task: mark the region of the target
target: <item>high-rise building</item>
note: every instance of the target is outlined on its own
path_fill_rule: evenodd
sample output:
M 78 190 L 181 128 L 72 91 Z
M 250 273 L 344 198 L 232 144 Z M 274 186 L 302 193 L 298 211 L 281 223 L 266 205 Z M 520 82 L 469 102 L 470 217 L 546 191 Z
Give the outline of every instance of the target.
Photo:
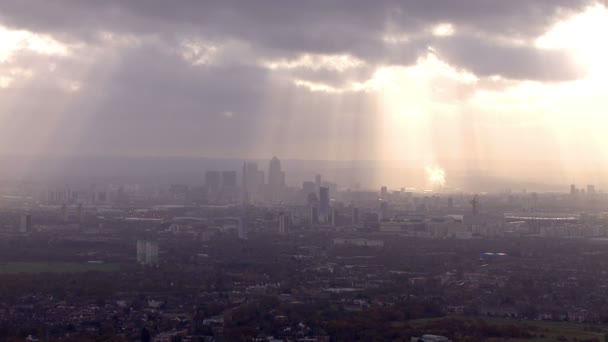
M 330 213 L 330 205 L 329 188 L 327 187 L 320 187 L 319 190 L 319 214 L 321 217 L 323 222 L 326 223 L 328 220 Z
M 281 213 L 278 218 L 279 224 L 278 230 L 279 234 L 283 235 L 287 235 L 289 232 L 289 217 L 286 213 Z
M 205 187 L 206 185 L 208 191 L 215 192 L 216 192 L 220 189 L 221 183 L 221 175 L 219 171 L 207 171 L 205 174 Z
M 280 160 L 276 156 L 271 159 L 269 165 L 268 180 L 268 184 L 270 197 L 272 201 L 276 201 L 280 200 L 281 194 L 285 185 L 285 173 L 281 169 Z
M 575 184 L 571 184 L 570 189 L 570 194 L 572 195 L 576 195 L 577 191 L 576 186 Z
M 310 209 L 310 224 L 313 225 L 317 225 L 319 222 L 319 208 L 315 206 L 311 206 Z
M 31 224 L 32 226 L 31 219 L 31 215 L 29 214 L 24 214 L 22 215 L 21 216 L 19 230 L 20 233 L 27 233 L 31 231 Z
M 312 193 L 316 193 L 316 185 L 314 182 L 310 181 L 306 181 L 302 183 L 302 192 L 305 197 Z
M 380 220 L 388 220 L 389 218 L 389 207 L 388 202 L 384 201 L 381 201 L 380 204 Z
M 235 171 L 223 171 L 221 175 L 221 187 L 224 188 L 236 188 L 237 184 L 237 172 Z
M 332 208 L 331 213 L 331 218 L 330 222 L 333 227 L 336 227 L 337 225 L 338 216 L 338 212 L 336 208 Z
M 318 189 L 322 186 L 322 176 L 319 174 L 318 173 L 315 177 L 315 182 L 317 190 Z
M 257 163 L 253 162 L 245 162 L 243 166 L 242 180 L 242 184 L 243 198 L 245 202 L 252 200 L 256 200 L 259 196 L 261 192 L 262 188 L 264 184 L 264 172 L 258 169 Z
M 593 185 L 587 185 L 587 194 L 590 195 L 594 195 L 596 193 L 595 186 Z
M 382 186 L 381 189 L 380 194 L 380 198 L 383 200 L 387 200 L 388 198 L 388 188 L 386 186 Z
M 154 241 L 146 240 L 137 240 L 137 260 L 139 264 L 149 266 L 157 266 L 159 259 L 158 257 L 159 253 L 158 242 Z

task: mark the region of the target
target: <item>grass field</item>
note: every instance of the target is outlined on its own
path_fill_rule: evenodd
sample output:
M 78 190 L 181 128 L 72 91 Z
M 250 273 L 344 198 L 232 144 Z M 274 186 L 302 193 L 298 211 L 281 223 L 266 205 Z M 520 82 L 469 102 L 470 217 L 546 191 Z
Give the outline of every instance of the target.
M 101 264 L 87 263 L 65 262 L 52 262 L 48 263 L 44 262 L 0 262 L 0 274 L 37 273 L 76 273 L 92 271 L 107 272 L 116 271 L 120 269 L 120 265 L 116 264 Z
M 444 320 L 449 319 L 453 319 L 467 323 L 472 323 L 481 320 L 491 326 L 503 327 L 508 326 L 515 326 L 521 328 L 525 328 L 533 333 L 534 337 L 528 338 L 485 338 L 484 341 L 545 341 L 604 341 L 608 333 L 608 326 L 565 322 L 534 321 L 483 317 L 471 317 L 451 316 L 442 318 L 414 320 L 409 322 L 413 327 L 433 329 Z M 444 334 L 453 336 L 459 332 L 455 331 L 448 333 L 448 331 L 428 330 L 428 333 Z

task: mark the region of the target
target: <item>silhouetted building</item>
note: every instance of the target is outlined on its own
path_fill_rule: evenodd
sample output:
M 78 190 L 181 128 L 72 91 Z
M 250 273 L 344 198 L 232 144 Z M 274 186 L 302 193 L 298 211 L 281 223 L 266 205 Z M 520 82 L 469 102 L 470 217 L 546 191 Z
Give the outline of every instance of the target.
M 381 201 L 380 204 L 380 220 L 388 220 L 389 218 L 389 206 L 388 202 L 384 201 Z
M 31 231 L 31 226 L 32 224 L 31 219 L 31 215 L 29 214 L 23 214 L 22 216 L 21 214 L 19 230 L 22 233 L 27 233 Z
M 336 208 L 332 208 L 331 213 L 331 219 L 330 221 L 332 226 L 335 227 L 337 226 L 338 222 L 338 211 Z
M 311 205 L 310 200 L 309 202 L 309 197 L 312 193 L 316 198 L 316 186 L 314 182 L 310 181 L 304 181 L 302 185 L 302 198 L 308 201 L 308 204 Z
M 237 186 L 237 172 L 235 171 L 223 171 L 221 175 L 221 184 L 222 188 L 236 188 Z
M 381 189 L 380 194 L 380 198 L 384 200 L 388 199 L 388 188 L 386 186 L 382 186 Z
M 271 201 L 279 201 L 285 184 L 285 173 L 281 169 L 280 160 L 276 156 L 271 159 L 269 166 L 268 179 L 268 185 L 270 197 Z
M 243 166 L 242 183 L 243 197 L 245 202 L 258 199 L 262 190 L 264 183 L 264 175 L 263 171 L 259 170 L 257 163 L 253 162 L 245 162 Z
M 281 213 L 278 218 L 279 224 L 278 230 L 279 234 L 283 235 L 287 235 L 289 232 L 289 217 L 286 213 Z
M 322 222 L 327 223 L 330 212 L 330 205 L 329 188 L 327 187 L 320 187 L 319 190 L 319 214 L 322 218 Z
M 221 184 L 221 176 L 219 171 L 207 171 L 205 174 L 205 187 L 206 185 L 208 191 L 212 192 L 216 192 L 219 191 Z
M 317 225 L 319 222 L 319 211 L 318 207 L 314 206 L 311 206 L 310 209 L 310 221 L 311 225 Z

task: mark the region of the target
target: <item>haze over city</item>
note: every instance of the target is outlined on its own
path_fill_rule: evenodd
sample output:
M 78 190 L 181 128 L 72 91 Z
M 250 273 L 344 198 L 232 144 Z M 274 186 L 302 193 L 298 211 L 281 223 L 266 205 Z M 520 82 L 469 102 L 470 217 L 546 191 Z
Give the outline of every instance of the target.
M 0 341 L 97 342 L 216 342 L 231 341 L 280 342 L 401 341 L 419 342 L 522 341 L 608 341 L 608 51 L 608 2 L 599 0 L 0 0 Z

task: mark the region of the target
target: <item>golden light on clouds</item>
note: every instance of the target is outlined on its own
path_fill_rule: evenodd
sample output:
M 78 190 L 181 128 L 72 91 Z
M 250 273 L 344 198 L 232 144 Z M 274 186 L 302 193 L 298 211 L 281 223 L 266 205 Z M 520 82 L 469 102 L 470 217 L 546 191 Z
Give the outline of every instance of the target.
M 435 36 L 444 37 L 448 37 L 454 35 L 455 31 L 454 27 L 452 24 L 448 23 L 443 23 L 435 26 L 432 30 L 432 34 Z
M 538 48 L 545 49 L 565 49 L 571 52 L 578 62 L 588 68 L 590 77 L 597 77 L 599 73 L 604 76 L 607 75 L 608 46 L 604 43 L 608 29 L 608 9 L 600 4 L 587 8 L 584 12 L 566 20 L 558 23 L 547 32 L 536 40 L 535 44 Z
M 326 70 L 342 72 L 351 69 L 357 68 L 362 66 L 366 63 L 360 59 L 348 54 L 329 55 L 317 54 L 303 54 L 293 59 L 281 59 L 265 61 L 262 64 L 269 69 L 273 70 L 288 69 L 295 69 L 302 68 L 314 70 Z
M 46 55 L 66 55 L 70 52 L 67 46 L 48 36 L 36 34 L 25 30 L 10 30 L 4 27 L 0 26 L 0 62 L 4 62 L 10 59 L 16 51 L 23 50 L 27 50 Z

